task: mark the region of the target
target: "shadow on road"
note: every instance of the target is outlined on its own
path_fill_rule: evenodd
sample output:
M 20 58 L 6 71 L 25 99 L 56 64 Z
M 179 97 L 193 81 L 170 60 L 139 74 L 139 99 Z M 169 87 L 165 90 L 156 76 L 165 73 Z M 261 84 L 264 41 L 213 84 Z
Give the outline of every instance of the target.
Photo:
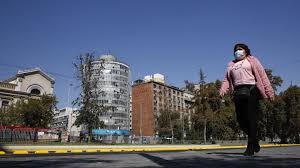
M 300 167 L 300 158 L 292 155 L 288 156 L 284 154 L 284 158 L 280 158 L 281 154 L 276 157 L 270 156 L 270 155 L 250 157 L 243 156 L 242 153 L 237 153 L 227 151 L 229 152 L 203 152 L 199 153 L 179 152 L 166 153 L 160 152 L 149 153 L 111 154 L 80 155 L 50 156 L 25 156 L 7 159 L 12 156 L 0 158 L 0 168 L 5 167 L 17 167 L 30 168 L 34 167 L 43 168 L 48 168 L 53 167 L 58 168 L 81 167 L 115 167 L 130 168 L 134 167 L 136 168 L 149 167 L 178 168 L 190 167 L 193 168 L 199 167 L 204 168 L 213 168 L 217 167 L 228 168 L 253 167 L 257 168 L 290 167 Z
M 75 158 L 77 159 L 69 158 L 58 158 L 60 159 L 42 160 L 37 160 L 31 161 L 33 160 L 19 161 L 10 161 L 0 160 L 0 168 L 8 167 L 12 168 L 16 167 L 29 168 L 33 167 L 40 168 L 48 168 L 57 167 L 55 168 L 62 167 L 85 167 L 86 165 L 95 163 L 96 164 L 107 163 L 111 163 L 115 161 L 98 159 L 90 158 Z
M 234 159 L 230 159 L 224 160 L 224 157 L 218 158 L 201 157 L 187 158 L 180 158 L 169 160 L 164 159 L 160 157 L 154 156 L 150 154 L 145 153 L 141 154 L 140 155 L 150 160 L 163 167 L 173 168 L 188 167 L 210 167 L 208 168 L 215 167 L 226 167 L 224 168 L 230 167 L 234 167 L 238 168 L 243 167 L 253 167 L 257 168 L 276 167 L 300 167 L 300 158 L 280 158 L 258 157 L 246 157 L 241 153 L 222 153 L 217 152 L 213 153 L 208 153 L 211 154 L 220 155 L 224 156 L 228 158 L 236 158 Z M 239 155 L 242 157 L 237 157 L 237 155 Z

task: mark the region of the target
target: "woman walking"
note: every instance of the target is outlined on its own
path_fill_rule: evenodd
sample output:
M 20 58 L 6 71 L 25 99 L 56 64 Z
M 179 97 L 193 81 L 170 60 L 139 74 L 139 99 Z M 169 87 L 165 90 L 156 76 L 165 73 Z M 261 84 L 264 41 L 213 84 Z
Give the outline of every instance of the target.
M 244 153 L 245 155 L 250 156 L 254 155 L 254 152 L 259 152 L 260 148 L 259 143 L 259 139 L 257 135 L 257 128 L 259 108 L 259 99 L 263 98 L 271 100 L 275 99 L 274 98 L 274 91 L 263 67 L 260 62 L 256 57 L 252 56 L 250 50 L 247 45 L 239 43 L 234 46 L 234 61 L 229 62 L 222 85 L 220 91 L 220 95 L 223 96 L 227 93 L 233 93 L 233 100 L 235 104 L 235 109 L 238 122 L 240 127 L 248 136 L 248 142 L 246 151 Z

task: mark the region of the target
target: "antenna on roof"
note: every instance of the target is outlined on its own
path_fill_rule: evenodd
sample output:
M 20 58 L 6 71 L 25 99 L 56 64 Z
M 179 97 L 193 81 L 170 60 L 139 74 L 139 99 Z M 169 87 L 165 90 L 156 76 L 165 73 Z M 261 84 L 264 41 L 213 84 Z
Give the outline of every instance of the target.
M 101 55 L 112 55 L 111 49 L 107 48 L 106 49 L 102 49 Z
M 139 70 L 137 73 L 137 78 L 140 79 L 141 79 L 141 76 Z
M 112 55 L 111 49 L 109 47 L 107 50 L 107 54 Z

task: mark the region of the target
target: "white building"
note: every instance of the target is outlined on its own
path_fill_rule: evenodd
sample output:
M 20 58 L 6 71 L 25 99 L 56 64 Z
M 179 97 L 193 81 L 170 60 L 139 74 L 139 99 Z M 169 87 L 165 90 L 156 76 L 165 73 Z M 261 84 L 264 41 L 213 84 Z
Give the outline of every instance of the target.
M 144 77 L 144 81 L 147 82 L 152 81 L 160 83 L 165 84 L 165 79 L 164 75 L 157 73 L 153 75 L 148 75 Z
M 67 132 L 70 136 L 79 136 L 81 129 L 81 127 L 78 127 L 74 125 L 76 119 L 78 115 L 76 108 L 75 108 L 66 107 L 59 110 L 55 111 L 52 125 L 51 124 L 51 128 L 55 130 L 59 130 L 63 132 Z
M 99 102 L 105 106 L 113 107 L 105 111 L 100 114 L 100 120 L 104 121 L 104 123 L 107 129 L 119 129 L 130 130 L 130 95 L 131 91 L 130 78 L 130 69 L 129 65 L 119 61 L 112 55 L 102 55 L 99 60 L 94 61 L 93 64 L 94 72 L 93 77 L 97 79 L 99 88 L 97 91 L 103 92 L 99 98 Z M 101 73 L 97 73 L 99 69 Z

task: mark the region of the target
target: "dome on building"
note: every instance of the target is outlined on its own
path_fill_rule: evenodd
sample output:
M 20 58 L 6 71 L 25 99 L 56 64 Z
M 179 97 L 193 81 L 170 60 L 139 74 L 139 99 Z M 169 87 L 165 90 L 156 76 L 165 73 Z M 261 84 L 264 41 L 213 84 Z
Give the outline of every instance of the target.
M 109 54 L 105 54 L 100 56 L 100 60 L 111 61 L 116 61 L 116 57 L 112 55 Z

